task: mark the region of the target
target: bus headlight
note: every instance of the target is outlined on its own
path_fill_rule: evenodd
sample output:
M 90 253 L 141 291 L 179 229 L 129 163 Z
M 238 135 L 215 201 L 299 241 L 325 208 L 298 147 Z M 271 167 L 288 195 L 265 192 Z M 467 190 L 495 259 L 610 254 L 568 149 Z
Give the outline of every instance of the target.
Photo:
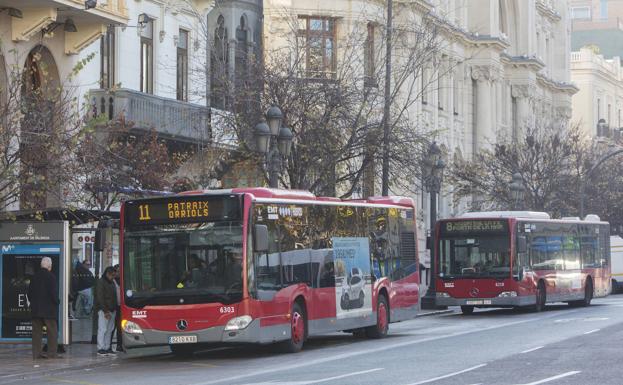
M 517 292 L 515 291 L 506 291 L 499 294 L 498 297 L 517 297 Z
M 125 319 L 121 321 L 121 326 L 124 332 L 130 334 L 143 334 L 141 327 L 137 324 L 131 321 L 125 320 Z
M 436 295 L 436 297 L 444 298 L 448 298 L 451 296 L 448 293 L 444 292 L 437 292 Z
M 226 331 L 233 331 L 245 329 L 252 321 L 252 317 L 248 315 L 243 315 L 245 316 L 236 317 L 229 320 L 224 329 Z

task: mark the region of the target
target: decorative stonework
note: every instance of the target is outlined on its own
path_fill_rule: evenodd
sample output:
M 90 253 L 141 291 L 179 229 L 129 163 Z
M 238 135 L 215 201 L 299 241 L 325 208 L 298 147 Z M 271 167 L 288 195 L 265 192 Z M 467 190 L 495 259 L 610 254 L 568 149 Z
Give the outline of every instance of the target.
M 474 80 L 497 81 L 501 79 L 501 74 L 499 68 L 491 65 L 472 65 L 471 68 L 471 75 Z
M 535 96 L 536 92 L 536 88 L 534 85 L 528 84 L 515 84 L 511 86 L 511 93 L 513 97 L 518 98 L 526 98 L 533 99 Z

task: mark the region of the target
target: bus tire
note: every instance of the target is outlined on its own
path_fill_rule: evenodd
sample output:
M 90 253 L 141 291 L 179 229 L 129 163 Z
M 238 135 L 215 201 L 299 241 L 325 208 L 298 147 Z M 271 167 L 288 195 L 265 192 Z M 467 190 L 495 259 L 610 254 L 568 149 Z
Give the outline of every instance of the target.
M 612 281 L 611 286 L 612 284 L 611 294 L 617 294 L 619 290 L 618 282 L 614 279 L 610 280 Z
M 584 299 L 580 301 L 580 306 L 585 307 L 586 307 L 590 306 L 593 296 L 593 291 L 594 291 L 593 287 L 593 283 L 592 279 L 588 276 L 587 281 L 585 287 L 585 292 Z
M 543 281 L 539 281 L 537 287 L 536 298 L 536 302 L 532 309 L 535 312 L 540 312 L 544 310 L 545 309 L 546 299 L 546 290 L 545 285 Z
M 474 306 L 461 306 L 461 310 L 463 315 L 469 315 L 473 314 L 474 310 Z
M 360 308 L 364 306 L 365 295 L 364 294 L 362 290 L 359 295 L 358 304 Z
M 389 317 L 389 306 L 386 298 L 384 294 L 379 294 L 377 302 L 377 321 L 375 325 L 367 327 L 365 330 L 368 338 L 378 339 L 386 337 L 388 333 Z
M 190 357 L 194 354 L 196 350 L 196 346 L 193 344 L 171 344 L 173 345 L 169 345 L 171 352 L 177 357 L 181 357 L 186 358 Z
M 306 320 L 305 311 L 299 302 L 295 302 L 292 307 L 291 315 L 290 319 L 291 323 L 291 334 L 289 339 L 281 343 L 281 350 L 287 353 L 296 353 L 302 350 L 307 335 L 306 328 L 307 323 Z

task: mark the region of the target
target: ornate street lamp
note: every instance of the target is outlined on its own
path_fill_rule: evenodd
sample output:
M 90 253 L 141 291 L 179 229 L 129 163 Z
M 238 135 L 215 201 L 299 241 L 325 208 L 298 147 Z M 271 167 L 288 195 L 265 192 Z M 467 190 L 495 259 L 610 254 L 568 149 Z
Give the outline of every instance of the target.
M 428 149 L 423 161 L 422 171 L 424 184 L 430 196 L 430 241 L 428 242 L 430 255 L 431 276 L 428 288 L 426 294 L 422 299 L 422 309 L 433 309 L 437 308 L 435 302 L 436 295 L 435 282 L 435 269 L 436 267 L 434 262 L 435 252 L 434 232 L 437 219 L 437 195 L 440 191 L 443 178 L 443 173 L 445 166 L 445 162 L 443 158 L 443 154 L 436 142 L 432 142 Z
M 514 173 L 511 181 L 509 185 L 513 201 L 513 205 L 512 210 L 521 210 L 523 207 L 522 201 L 523 202 L 525 192 L 525 188 L 523 184 L 523 180 L 520 173 Z
M 258 151 L 265 155 L 266 166 L 269 176 L 269 186 L 272 188 L 278 188 L 278 179 L 283 167 L 283 159 L 290 156 L 293 137 L 292 131 L 288 128 L 282 125 L 283 115 L 280 109 L 275 106 L 271 106 L 266 113 L 266 120 L 257 124 L 254 132 L 256 140 Z

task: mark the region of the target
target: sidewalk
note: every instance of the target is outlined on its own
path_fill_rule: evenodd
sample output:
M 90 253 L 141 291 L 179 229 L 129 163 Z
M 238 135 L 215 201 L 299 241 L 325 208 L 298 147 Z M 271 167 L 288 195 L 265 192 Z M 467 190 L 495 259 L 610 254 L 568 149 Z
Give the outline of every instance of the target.
M 60 355 L 62 359 L 41 359 L 33 362 L 30 344 L 0 344 L 0 384 L 6 383 L 25 378 L 37 377 L 65 371 L 94 367 L 108 364 L 118 358 L 114 356 L 98 356 L 96 345 L 80 343 L 76 343 L 65 347 L 67 353 Z M 125 353 L 119 353 L 120 356 Z
M 33 362 L 30 344 L 0 344 L 0 384 L 10 382 L 24 378 L 31 378 L 66 371 L 94 367 L 109 364 L 117 357 L 101 356 L 96 355 L 97 349 L 96 344 L 91 344 L 91 318 L 82 318 L 71 321 L 72 344 L 65 347 L 66 353 L 61 355 L 62 359 L 41 359 Z M 118 355 L 125 355 L 123 352 Z

